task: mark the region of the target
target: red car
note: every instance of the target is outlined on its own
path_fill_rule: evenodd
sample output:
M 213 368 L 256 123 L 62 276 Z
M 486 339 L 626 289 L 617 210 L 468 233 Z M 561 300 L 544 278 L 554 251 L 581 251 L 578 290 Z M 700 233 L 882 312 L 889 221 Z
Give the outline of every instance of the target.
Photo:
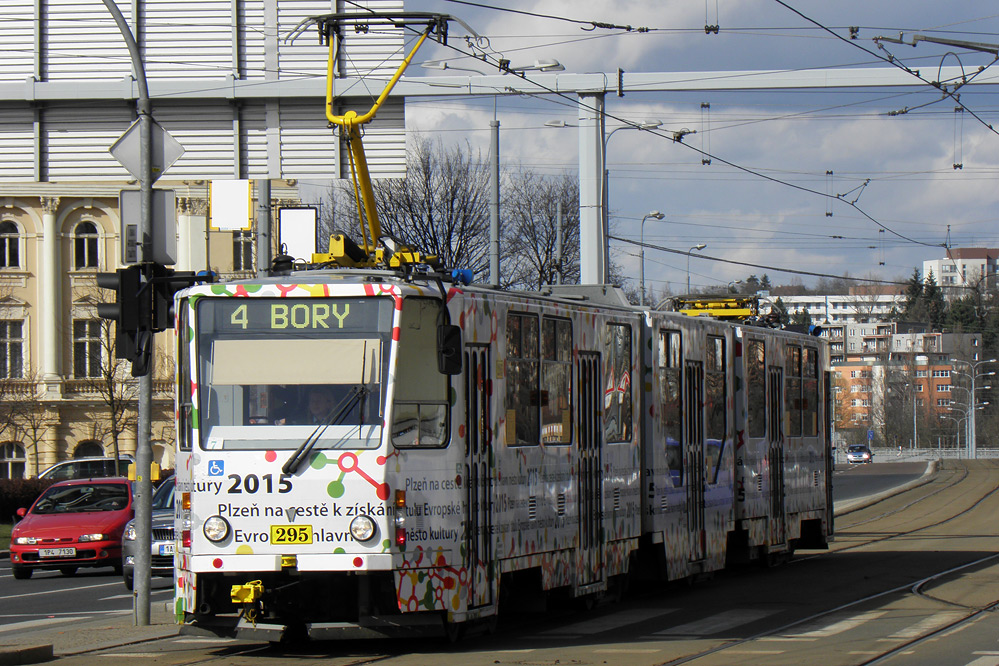
M 122 570 L 122 534 L 126 524 L 133 518 L 132 490 L 130 481 L 118 477 L 60 481 L 47 488 L 28 510 L 18 508 L 17 515 L 22 518 L 14 527 L 11 534 L 10 555 L 13 578 L 28 579 L 36 569 L 57 569 L 65 575 L 73 575 L 79 567 L 114 567 L 115 572 L 120 575 Z

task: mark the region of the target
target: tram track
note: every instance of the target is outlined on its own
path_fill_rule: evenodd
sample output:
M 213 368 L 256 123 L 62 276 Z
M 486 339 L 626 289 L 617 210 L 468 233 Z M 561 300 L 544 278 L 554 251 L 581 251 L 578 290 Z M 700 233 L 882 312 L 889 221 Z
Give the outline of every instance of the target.
M 927 588 L 972 568 L 999 561 L 999 552 L 947 568 L 924 577 L 915 582 L 892 587 L 837 606 L 755 634 L 739 640 L 730 641 L 699 652 L 663 662 L 660 666 L 673 666 L 692 663 L 739 648 L 763 639 L 768 639 L 787 634 L 798 628 L 906 591 L 926 601 L 962 611 L 963 615 L 889 647 L 856 663 L 856 666 L 868 666 L 882 663 L 934 638 L 959 629 L 981 618 L 984 614 L 994 612 L 999 606 L 999 598 L 980 604 L 971 605 L 951 600 L 929 593 Z M 833 550 L 793 560 L 791 564 L 864 548 L 896 539 L 906 538 L 946 524 L 966 516 L 999 493 L 999 486 L 993 484 L 968 506 L 942 519 L 910 529 L 896 532 Z M 971 475 L 967 468 L 953 471 L 962 472 L 945 485 L 900 506 L 842 528 L 838 533 L 899 515 L 923 502 L 960 487 Z

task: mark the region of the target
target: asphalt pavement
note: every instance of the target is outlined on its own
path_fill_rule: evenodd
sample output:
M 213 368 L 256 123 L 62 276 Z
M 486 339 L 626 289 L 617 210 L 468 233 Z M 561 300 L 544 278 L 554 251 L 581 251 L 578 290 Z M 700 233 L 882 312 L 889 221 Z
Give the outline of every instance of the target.
M 178 635 L 179 629 L 172 612 L 172 601 L 164 602 L 160 600 L 152 604 L 150 610 L 150 625 L 136 626 L 133 615 L 127 613 L 82 617 L 71 622 L 38 628 L 33 621 L 21 623 L 24 632 L 0 633 L 0 666 L 40 663 L 61 657 L 76 656 L 112 648 L 144 643 Z M 929 482 L 937 470 L 938 461 L 930 461 L 921 477 L 875 494 L 834 502 L 835 515 L 839 516 L 871 505 L 885 498 Z M 882 470 L 887 465 L 871 465 Z M 6 551 L 0 551 L 0 557 L 7 557 Z

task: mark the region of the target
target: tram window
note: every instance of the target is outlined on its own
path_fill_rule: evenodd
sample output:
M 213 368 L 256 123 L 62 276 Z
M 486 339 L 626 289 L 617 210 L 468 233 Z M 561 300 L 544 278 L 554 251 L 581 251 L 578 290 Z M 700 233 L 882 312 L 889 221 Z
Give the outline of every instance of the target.
M 802 403 L 803 435 L 813 437 L 818 435 L 818 408 L 819 398 L 818 375 L 818 355 L 816 349 L 805 348 L 803 360 Z
M 632 329 L 630 325 L 610 324 L 606 330 L 605 376 L 607 380 L 604 396 L 604 430 L 606 442 L 627 442 L 632 440 L 633 405 L 631 376 L 632 366 Z
M 725 338 L 708 335 L 705 368 L 705 396 L 706 428 L 705 467 L 706 479 L 711 483 L 717 482 L 723 452 L 726 441 L 726 432 L 727 426 L 726 411 L 727 395 Z
M 507 315 L 506 338 L 506 383 L 507 387 L 506 404 L 506 443 L 510 446 L 529 446 L 539 444 L 539 407 L 542 401 L 539 383 L 539 324 L 537 315 L 511 313 Z
M 747 416 L 748 436 L 754 438 L 761 438 L 766 436 L 766 379 L 765 356 L 765 342 L 761 340 L 749 340 L 746 349 L 745 367 L 747 382 Z
M 448 418 L 448 377 L 439 373 L 436 354 L 438 317 L 440 313 L 440 301 L 432 299 L 405 299 L 401 313 L 398 352 L 395 371 L 394 398 L 392 425 L 392 443 L 398 447 L 445 447 L 449 441 Z
M 388 374 L 386 360 L 393 327 L 393 302 L 388 298 L 306 299 L 203 298 L 198 301 L 194 326 L 197 332 L 197 364 L 189 371 L 198 388 L 201 446 L 207 449 L 296 449 L 307 437 L 316 436 L 319 448 L 377 448 L 384 419 L 383 390 Z
M 681 332 L 673 330 L 660 330 L 659 337 L 658 362 L 659 406 L 661 418 L 661 426 L 664 434 L 666 463 L 672 486 L 683 486 L 683 457 L 684 451 L 682 435 L 682 397 L 681 376 L 683 361 Z
M 542 442 L 546 444 L 569 444 L 571 440 L 572 409 L 571 382 L 572 358 L 572 323 L 568 320 L 545 317 L 542 322 L 542 340 L 541 389 L 543 398 L 541 402 L 541 422 Z
M 800 437 L 802 432 L 802 350 L 800 346 L 790 345 L 786 348 L 785 385 L 785 403 L 787 430 L 786 435 L 790 437 Z

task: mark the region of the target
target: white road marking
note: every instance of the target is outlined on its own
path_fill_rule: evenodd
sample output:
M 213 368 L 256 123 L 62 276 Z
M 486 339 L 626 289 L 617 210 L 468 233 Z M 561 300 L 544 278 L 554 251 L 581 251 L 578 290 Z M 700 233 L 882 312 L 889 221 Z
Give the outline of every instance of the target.
M 695 621 L 676 626 L 666 630 L 655 632 L 654 636 L 705 636 L 725 631 L 763 618 L 779 611 L 773 610 L 749 609 L 734 609 Z
M 839 634 L 872 621 L 886 614 L 887 611 L 869 611 L 856 615 L 852 616 L 817 629 L 790 634 L 787 635 L 794 638 L 823 638 Z M 816 621 L 808 626 L 813 626 L 820 625 L 820 621 Z
M 87 619 L 87 616 L 67 616 L 26 621 L 8 624 L 4 625 L 0 625 L 0 633 L 4 633 L 8 632 L 34 628 L 53 624 L 64 623 L 79 620 Z
M 959 611 L 943 611 L 930 616 L 919 622 L 895 633 L 888 636 L 889 639 L 908 639 L 915 638 L 930 633 L 956 621 L 964 617 L 966 613 Z
M 544 637 L 560 637 L 599 633 L 616 629 L 648 620 L 674 612 L 678 609 L 636 609 L 621 612 L 572 624 L 543 632 L 537 635 Z
M 110 586 L 118 586 L 122 585 L 121 580 L 115 580 L 117 581 L 101 584 L 78 587 L 63 589 L 59 589 L 44 591 L 39 591 L 23 594 L 4 596 L 0 597 L 0 601 L 12 599 L 17 599 L 40 596 L 50 594 L 62 594 L 73 591 L 82 590 L 93 589 Z

